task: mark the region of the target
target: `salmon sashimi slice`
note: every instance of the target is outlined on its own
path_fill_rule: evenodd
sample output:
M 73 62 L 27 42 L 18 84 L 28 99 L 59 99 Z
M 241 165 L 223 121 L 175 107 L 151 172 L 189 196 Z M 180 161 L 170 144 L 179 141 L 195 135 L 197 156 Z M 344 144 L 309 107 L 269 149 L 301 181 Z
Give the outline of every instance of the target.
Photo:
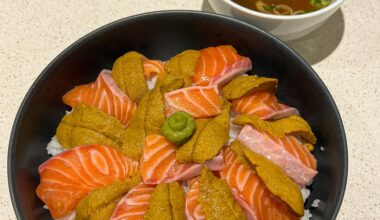
M 163 62 L 159 60 L 155 60 L 143 59 L 143 65 L 144 73 L 147 78 L 150 78 L 156 75 L 162 75 L 166 73 Z
M 230 80 L 235 77 L 243 74 L 252 69 L 252 63 L 249 57 L 240 56 L 237 52 L 232 46 L 228 45 L 221 45 L 223 46 L 211 47 L 200 50 L 200 56 L 196 65 L 195 70 L 194 76 L 192 78 L 193 83 L 198 86 L 216 85 L 221 86 L 228 82 Z
M 170 92 L 165 94 L 166 108 L 166 115 L 168 116 L 178 111 L 184 111 L 190 114 L 195 118 L 200 118 L 211 117 L 217 115 L 221 113 L 221 99 L 219 96 L 217 88 L 213 86 L 206 86 L 204 87 L 200 86 L 195 87 L 190 87 L 177 90 Z
M 99 145 L 90 145 L 88 146 L 76 147 L 65 151 L 49 159 L 39 166 L 38 170 L 40 177 L 40 183 L 36 190 L 37 195 L 46 205 L 54 218 L 62 217 L 70 213 L 81 199 L 93 190 L 113 183 L 114 181 L 126 179 L 138 171 L 138 162 L 128 158 L 118 151 L 112 148 Z
M 224 159 L 223 154 L 221 151 L 220 153 L 210 160 L 209 161 L 205 161 L 204 163 L 210 170 L 215 171 L 219 171 L 223 169 L 224 169 L 225 164 L 224 163 Z
M 286 151 L 302 162 L 303 164 L 312 169 L 315 170 L 317 169 L 317 161 L 310 151 L 300 140 L 300 139 L 292 135 L 287 135 L 283 138 L 279 138 L 274 136 L 271 136 L 272 140 L 276 142 L 278 144 L 284 147 Z
M 107 70 L 102 70 L 95 82 L 89 84 L 78 86 L 66 93 L 63 97 L 63 102 L 73 108 L 79 103 L 90 105 L 96 107 L 106 113 L 118 119 L 123 125 L 128 125 L 133 113 L 137 107 L 136 103 L 129 98 L 117 85 L 115 81 L 111 78 L 111 71 Z
M 203 164 L 191 163 L 181 163 L 176 160 L 176 155 L 175 146 L 164 137 L 156 134 L 153 134 L 145 137 L 143 153 L 141 160 L 140 172 L 142 176 L 144 183 L 149 184 L 156 184 L 177 181 L 186 181 L 199 175 L 201 171 Z M 224 160 L 221 154 L 220 154 L 209 161 L 205 162 L 205 165 L 209 167 L 210 170 L 218 171 L 224 168 Z
M 258 175 L 249 168 L 237 160 L 237 157 L 234 152 L 229 149 L 224 150 L 225 165 L 225 169 L 220 172 L 221 178 L 226 180 L 231 189 L 235 198 L 245 211 L 247 219 L 256 220 L 276 220 L 280 219 L 287 220 L 299 219 L 287 206 L 285 203 L 271 193 L 266 187 Z
M 252 151 L 265 157 L 283 169 L 286 174 L 296 182 L 302 186 L 309 184 L 317 173 L 316 168 L 316 160 L 306 147 L 301 142 L 291 135 L 288 135 L 284 138 L 278 138 L 268 134 L 268 133 L 259 131 L 248 125 L 245 125 L 241 131 L 238 137 L 239 140 Z
M 289 116 L 294 114 L 299 115 L 299 113 L 297 109 L 288 106 L 283 104 L 279 103 L 275 95 L 270 91 L 261 91 L 233 100 L 232 106 L 234 111 L 238 113 L 252 115 L 256 115 L 264 120 L 271 119 L 278 119 Z
M 200 194 L 200 184 L 198 178 L 194 178 L 196 179 L 189 180 L 188 183 L 189 190 L 186 194 L 186 198 L 185 211 L 187 220 L 204 220 L 206 219 L 202 209 L 202 207 L 200 203 L 199 205 L 198 198 Z
M 113 214 L 110 219 L 113 220 L 143 220 L 146 212 L 148 208 L 151 195 L 155 189 L 155 185 L 149 185 L 141 183 L 135 187 L 128 192 L 118 203 L 115 209 Z

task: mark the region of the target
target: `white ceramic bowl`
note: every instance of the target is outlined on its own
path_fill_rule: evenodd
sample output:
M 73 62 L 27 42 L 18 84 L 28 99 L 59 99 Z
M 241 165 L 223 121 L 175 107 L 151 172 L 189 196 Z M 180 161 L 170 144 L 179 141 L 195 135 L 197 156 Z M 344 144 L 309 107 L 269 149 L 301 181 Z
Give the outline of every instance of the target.
M 297 15 L 275 15 L 267 14 L 252 10 L 239 5 L 231 0 L 209 0 L 212 7 L 216 12 L 224 15 L 231 16 L 264 29 L 283 40 L 286 41 L 292 40 L 303 36 L 311 32 L 319 27 L 337 10 L 344 0 L 333 0 L 330 5 L 320 10 L 305 14 Z

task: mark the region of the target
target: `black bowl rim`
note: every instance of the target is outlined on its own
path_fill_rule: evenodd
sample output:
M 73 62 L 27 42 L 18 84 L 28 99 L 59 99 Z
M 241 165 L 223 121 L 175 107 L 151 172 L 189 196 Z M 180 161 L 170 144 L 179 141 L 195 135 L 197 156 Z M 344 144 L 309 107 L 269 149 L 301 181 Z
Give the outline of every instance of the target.
M 342 177 L 341 186 L 338 193 L 338 200 L 332 216 L 334 220 L 337 216 L 343 200 L 347 182 L 348 170 L 348 150 L 345 132 L 342 120 L 335 102 L 332 96 L 324 83 L 308 62 L 303 59 L 299 54 L 283 42 L 271 34 L 255 26 L 230 17 L 218 14 L 207 12 L 191 10 L 164 10 L 162 11 L 156 11 L 139 14 L 127 17 L 111 22 L 96 29 L 85 35 L 74 42 L 55 57 L 39 75 L 28 90 L 23 100 L 15 117 L 14 125 L 13 124 L 9 141 L 7 161 L 7 168 L 8 186 L 12 203 L 17 219 L 25 219 L 22 215 L 22 211 L 18 204 L 19 202 L 17 197 L 16 199 L 16 188 L 14 187 L 15 177 L 13 161 L 14 153 L 15 138 L 21 122 L 25 114 L 25 108 L 30 102 L 30 98 L 34 94 L 36 89 L 47 76 L 51 69 L 57 64 L 59 60 L 63 59 L 89 38 L 93 37 L 100 34 L 110 28 L 119 24 L 143 17 L 155 16 L 165 14 L 188 14 L 213 17 L 223 20 L 227 20 L 234 23 L 245 26 L 256 31 L 285 48 L 301 63 L 311 72 L 316 81 L 318 81 L 326 92 L 328 101 L 331 103 L 335 114 L 338 120 L 339 130 L 341 131 L 343 148 L 344 167 L 343 168 L 344 172 Z

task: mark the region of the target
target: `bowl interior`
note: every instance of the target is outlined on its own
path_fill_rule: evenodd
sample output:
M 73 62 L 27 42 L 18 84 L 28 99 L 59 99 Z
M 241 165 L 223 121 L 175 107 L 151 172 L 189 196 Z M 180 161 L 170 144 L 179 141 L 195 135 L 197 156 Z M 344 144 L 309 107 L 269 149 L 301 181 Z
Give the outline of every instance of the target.
M 304 14 L 292 15 L 291 16 L 287 15 L 276 15 L 263 13 L 258 11 L 247 8 L 236 3 L 231 0 L 220 0 L 223 1 L 231 7 L 238 9 L 239 11 L 243 11 L 245 13 L 259 17 L 266 18 L 270 20 L 297 20 L 318 16 L 328 12 L 329 11 L 333 10 L 342 4 L 344 0 L 332 0 L 331 4 L 324 8 L 308 13 Z
M 314 219 L 330 219 L 336 217 L 344 193 L 347 171 L 347 151 L 344 132 L 339 114 L 329 92 L 309 65 L 283 43 L 263 31 L 239 21 L 219 15 L 187 11 L 171 11 L 151 13 L 130 17 L 105 26 L 80 39 L 58 56 L 40 75 L 27 94 L 21 106 L 15 121 L 10 141 L 8 159 L 8 176 L 11 196 L 17 217 L 21 219 L 50 219 L 50 215 L 36 195 L 35 190 L 39 182 L 38 165 L 49 158 L 45 149 L 66 109 L 61 100 L 62 95 L 74 86 L 94 81 L 102 68 L 110 69 L 115 59 L 130 50 L 135 50 L 150 58 L 166 60 L 177 53 L 187 49 L 197 49 L 224 44 L 231 44 L 242 54 L 251 58 L 253 62 L 253 74 L 264 76 L 279 78 L 278 98 L 283 102 L 299 109 L 303 117 L 310 123 L 318 138 L 317 149 L 314 154 L 318 160 L 318 174 L 313 182 L 311 195 L 307 203 L 308 209 L 314 199 L 321 199 L 320 207 L 310 209 Z M 325 151 L 321 152 L 318 146 L 324 146 Z

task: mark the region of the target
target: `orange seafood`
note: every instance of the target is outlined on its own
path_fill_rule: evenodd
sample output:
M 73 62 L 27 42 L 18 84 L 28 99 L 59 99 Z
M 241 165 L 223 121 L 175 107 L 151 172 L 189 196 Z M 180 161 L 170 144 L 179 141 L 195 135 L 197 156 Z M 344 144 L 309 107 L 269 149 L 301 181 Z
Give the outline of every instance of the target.
M 176 160 L 176 155 L 175 146 L 167 140 L 164 136 L 154 134 L 148 136 L 145 138 L 143 154 L 141 160 L 141 165 L 140 170 L 144 183 L 149 184 L 154 184 L 170 182 L 177 181 L 183 181 L 191 179 L 200 174 L 202 168 L 202 164 L 192 163 L 181 163 Z M 212 170 L 220 170 L 224 168 L 224 162 L 223 158 L 221 154 L 220 154 L 211 160 L 204 163 Z
M 256 115 L 262 119 L 266 120 L 267 119 L 277 119 L 289 116 L 295 114 L 299 114 L 297 109 L 288 106 L 283 104 L 279 103 L 276 97 L 272 91 L 261 91 L 233 100 L 232 108 L 235 112 L 243 114 Z
M 162 75 L 166 73 L 163 62 L 159 60 L 155 60 L 143 59 L 143 63 L 144 73 L 147 78 L 150 78 L 154 76 L 155 75 Z
M 116 207 L 113 214 L 109 220 L 143 220 L 146 212 L 149 206 L 149 202 L 151 195 L 155 189 L 155 185 L 149 185 L 141 183 L 135 187 L 128 192 L 119 202 Z
M 287 135 L 283 138 L 279 138 L 271 135 L 265 132 L 259 131 L 246 124 L 240 132 L 238 139 L 248 148 L 256 153 L 266 157 L 278 166 L 282 168 L 287 175 L 302 186 L 309 184 L 317 173 L 316 168 L 316 160 L 305 145 L 302 144 L 300 140 L 291 135 Z
M 84 104 L 90 105 L 96 107 L 106 113 L 116 118 L 125 125 L 128 125 L 133 113 L 137 107 L 136 103 L 129 98 L 117 85 L 115 81 L 111 78 L 111 71 L 107 70 L 102 70 L 95 82 L 88 84 L 77 86 L 68 92 L 63 96 L 63 102 L 73 108 L 79 103 Z
M 271 193 L 266 187 L 258 175 L 251 171 L 251 169 L 239 162 L 234 152 L 227 148 L 224 153 L 225 161 L 226 165 L 225 169 L 220 172 L 221 178 L 226 180 L 232 191 L 237 202 L 242 206 L 246 213 L 247 219 L 256 220 L 276 220 L 281 219 L 288 220 L 299 219 L 287 206 L 285 203 Z
M 188 220 L 204 220 L 205 218 L 202 208 L 198 201 L 198 198 L 200 194 L 200 184 L 198 178 L 196 178 L 189 181 L 188 182 L 189 191 L 186 194 L 186 203 L 185 208 L 186 216 Z
M 243 74 L 252 69 L 252 64 L 251 60 L 247 57 L 241 56 L 237 52 L 232 46 L 228 45 L 221 45 L 223 46 L 211 47 L 200 50 L 200 56 L 197 64 L 195 68 L 195 72 L 192 78 L 193 83 L 198 86 L 216 85 L 220 86 L 223 85 L 230 80 L 235 77 Z
M 46 205 L 55 219 L 66 215 L 74 209 L 79 201 L 94 189 L 109 185 L 118 180 L 123 180 L 129 177 L 133 174 L 138 171 L 138 162 L 130 159 L 126 157 L 116 150 L 112 148 L 100 145 L 92 145 L 88 146 L 76 147 L 61 153 L 49 159 L 39 166 L 38 170 L 40 177 L 40 183 L 37 188 L 36 192 L 38 196 Z
M 190 114 L 195 118 L 200 118 L 211 117 L 217 115 L 221 113 L 221 98 L 219 97 L 217 88 L 213 86 L 198 86 L 196 87 L 189 87 L 173 91 L 165 94 L 166 108 L 166 115 L 170 115 L 178 111 L 184 111 Z

